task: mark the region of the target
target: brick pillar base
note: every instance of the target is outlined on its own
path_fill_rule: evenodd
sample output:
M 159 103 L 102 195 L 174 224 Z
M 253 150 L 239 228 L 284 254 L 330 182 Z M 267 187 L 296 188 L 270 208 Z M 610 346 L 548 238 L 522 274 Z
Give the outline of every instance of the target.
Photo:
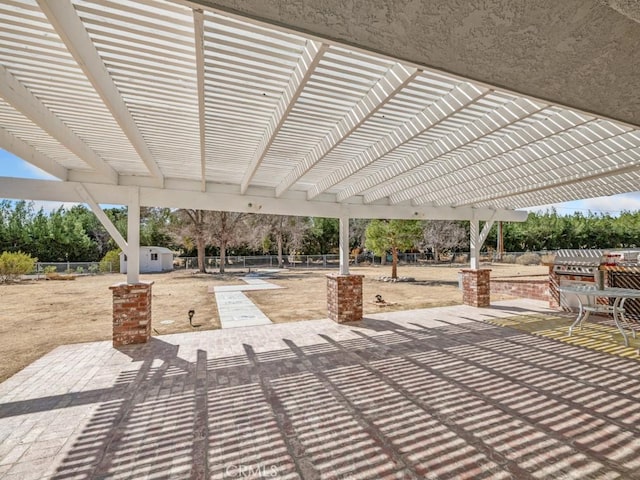
M 328 318 L 338 323 L 352 322 L 361 320 L 363 316 L 363 300 L 362 289 L 363 275 L 347 275 L 329 274 L 327 277 L 327 296 Z
M 117 284 L 109 287 L 113 294 L 113 346 L 116 347 L 130 344 L 145 343 L 149 340 L 151 331 L 151 316 L 152 282 L 134 284 Z
M 461 269 L 462 276 L 463 296 L 463 304 L 478 307 L 490 307 L 490 269 Z

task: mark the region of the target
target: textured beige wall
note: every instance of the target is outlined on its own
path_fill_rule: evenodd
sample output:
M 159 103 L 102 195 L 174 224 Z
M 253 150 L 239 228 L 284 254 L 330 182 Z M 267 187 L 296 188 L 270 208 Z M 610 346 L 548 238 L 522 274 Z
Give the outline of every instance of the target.
M 624 0 L 302 0 L 195 0 L 201 4 L 252 17 L 446 71 L 536 97 L 640 125 L 640 2 Z

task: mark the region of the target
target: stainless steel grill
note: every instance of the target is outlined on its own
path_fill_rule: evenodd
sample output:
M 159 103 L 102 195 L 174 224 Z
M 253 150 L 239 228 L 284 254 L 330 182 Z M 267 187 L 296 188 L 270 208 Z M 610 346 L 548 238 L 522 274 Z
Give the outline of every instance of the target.
M 557 283 L 552 281 L 551 290 L 557 289 L 555 293 L 551 292 L 550 295 L 555 295 L 560 305 L 569 308 L 577 308 L 577 301 L 574 296 L 567 297 L 556 292 L 559 285 L 588 284 L 595 281 L 596 273 L 601 267 L 605 270 L 607 278 L 606 282 L 608 286 L 640 289 L 640 264 L 639 259 L 640 249 L 615 250 L 585 249 L 566 249 L 558 251 L 554 260 L 553 270 L 557 277 Z M 640 321 L 640 300 L 630 300 L 625 303 L 625 315 L 629 320 Z
M 604 263 L 605 254 L 605 250 L 589 249 L 591 250 L 581 249 L 564 249 L 558 251 L 555 257 L 553 269 L 556 274 L 561 275 L 572 275 L 589 276 L 594 277 L 596 272 L 601 264 Z

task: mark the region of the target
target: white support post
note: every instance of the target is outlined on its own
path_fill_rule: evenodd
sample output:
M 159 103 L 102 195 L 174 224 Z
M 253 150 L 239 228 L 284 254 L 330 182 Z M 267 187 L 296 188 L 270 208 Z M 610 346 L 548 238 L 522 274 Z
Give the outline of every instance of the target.
M 349 275 L 349 217 L 344 216 L 339 218 L 339 238 L 340 260 L 340 275 Z
M 480 269 L 479 268 L 480 242 L 479 223 L 478 219 L 472 218 L 470 221 L 470 268 L 474 270 Z
M 139 279 L 140 263 L 140 193 L 138 188 L 133 188 L 130 193 L 129 197 L 128 210 L 127 241 L 128 248 L 126 252 L 127 256 L 127 284 L 134 284 L 140 283 Z

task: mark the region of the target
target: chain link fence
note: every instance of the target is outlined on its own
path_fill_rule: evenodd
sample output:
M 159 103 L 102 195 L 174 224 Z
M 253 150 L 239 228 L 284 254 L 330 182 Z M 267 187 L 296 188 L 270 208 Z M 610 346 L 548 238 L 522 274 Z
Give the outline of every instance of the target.
M 480 261 L 486 263 L 505 263 L 538 264 L 545 262 L 552 261 L 555 252 L 542 251 L 544 252 L 510 252 L 500 255 L 495 252 L 482 252 Z M 398 257 L 400 264 L 433 265 L 440 265 L 444 266 L 448 264 L 458 266 L 469 263 L 470 257 L 470 252 L 456 252 L 440 256 L 437 262 L 431 253 L 400 253 Z M 340 260 L 338 254 L 314 255 L 297 255 L 283 255 L 283 266 L 287 268 L 338 268 Z M 225 267 L 245 269 L 258 268 L 275 268 L 279 267 L 277 255 L 247 256 L 227 255 Z M 389 263 L 393 260 L 389 253 L 384 260 L 371 252 L 367 252 L 356 255 L 350 255 L 350 265 L 365 265 Z M 174 262 L 174 269 L 198 269 L 197 257 L 175 257 Z M 207 256 L 205 260 L 206 269 L 214 269 L 220 267 L 220 256 Z
M 113 273 L 119 271 L 119 266 L 110 262 L 37 262 L 33 274 L 42 275 L 49 273 L 84 274 Z M 495 252 L 482 252 L 480 261 L 484 263 L 500 263 L 539 264 L 543 262 L 552 262 L 555 252 L 549 251 L 540 252 L 506 252 L 500 255 Z M 400 264 L 455 266 L 468 263 L 470 256 L 469 252 L 457 252 L 453 254 L 441 255 L 437 263 L 430 253 L 402 253 L 398 255 Z M 335 254 L 317 255 L 299 255 L 283 255 L 283 266 L 292 269 L 298 268 L 311 269 L 315 268 L 328 269 L 339 269 L 339 255 Z M 278 255 L 245 256 L 227 255 L 225 268 L 233 269 L 278 268 Z M 370 265 L 383 263 L 382 258 L 370 252 L 350 256 L 350 265 Z M 174 269 L 198 269 L 197 257 L 174 257 Z M 207 269 L 217 269 L 220 265 L 220 256 L 209 256 L 204 258 Z M 392 259 L 389 253 L 384 263 L 389 264 Z
M 104 262 L 101 264 L 98 262 L 36 262 L 34 274 L 39 275 L 43 275 L 47 273 L 72 274 L 86 274 L 109 273 L 119 272 L 119 265 L 112 264 L 111 262 Z
M 282 255 L 283 266 L 287 268 L 303 268 L 307 269 L 318 268 L 338 268 L 340 263 L 339 254 L 311 255 L 295 254 L 297 255 Z M 225 268 L 275 268 L 279 267 L 277 255 L 264 255 L 260 256 L 226 256 Z M 174 269 L 196 269 L 198 265 L 197 257 L 176 257 L 174 261 Z M 370 254 L 362 254 L 357 256 L 351 255 L 349 260 L 353 264 L 381 264 L 381 257 Z M 418 263 L 421 257 L 419 253 L 399 254 L 399 261 L 406 264 Z M 218 268 L 220 264 L 220 257 L 205 257 L 205 264 L 207 268 Z M 387 262 L 391 261 L 392 256 L 388 255 Z

